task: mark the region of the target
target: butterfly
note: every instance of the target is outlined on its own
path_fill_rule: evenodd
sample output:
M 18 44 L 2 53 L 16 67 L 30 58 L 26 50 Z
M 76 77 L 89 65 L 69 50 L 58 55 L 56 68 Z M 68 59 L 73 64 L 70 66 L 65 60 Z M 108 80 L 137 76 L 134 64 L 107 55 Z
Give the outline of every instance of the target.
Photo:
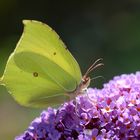
M 14 51 L 10 56 L 8 60 L 2 77 L 0 80 L 0 84 L 5 86 L 16 101 L 25 106 L 37 107 L 41 107 L 56 106 L 64 102 L 74 98 L 77 94 L 81 93 L 84 89 L 88 87 L 91 79 L 88 75 L 94 68 L 102 65 L 96 63 L 101 60 L 99 59 L 88 69 L 86 73 L 82 77 L 81 71 L 79 65 L 55 31 L 50 27 L 48 25 L 38 21 L 30 20 L 23 20 L 24 30 L 22 35 Z

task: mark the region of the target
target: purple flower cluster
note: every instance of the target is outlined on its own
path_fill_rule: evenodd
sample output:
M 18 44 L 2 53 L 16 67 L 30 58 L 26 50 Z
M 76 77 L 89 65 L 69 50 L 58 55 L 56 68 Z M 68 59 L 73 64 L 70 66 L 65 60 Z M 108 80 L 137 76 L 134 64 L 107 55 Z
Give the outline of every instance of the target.
M 110 81 L 101 89 L 95 89 L 89 88 L 86 93 L 80 96 L 76 97 L 76 101 L 74 100 L 68 103 L 66 103 L 56 110 L 57 109 L 48 108 L 48 110 L 42 112 L 40 116 L 34 120 L 26 131 L 21 136 L 17 136 L 15 140 L 140 140 L 140 72 L 135 73 L 137 74 L 133 74 L 127 75 L 125 74 L 120 76 L 114 77 L 114 79 Z

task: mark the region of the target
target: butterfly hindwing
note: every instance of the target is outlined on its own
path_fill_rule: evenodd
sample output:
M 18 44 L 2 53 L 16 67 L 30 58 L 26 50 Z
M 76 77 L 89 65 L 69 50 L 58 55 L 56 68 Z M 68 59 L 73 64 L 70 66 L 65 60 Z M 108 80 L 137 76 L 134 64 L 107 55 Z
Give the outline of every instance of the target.
M 68 93 L 74 90 L 81 81 L 81 72 L 78 64 L 59 37 L 49 26 L 40 22 L 35 21 L 25 20 L 24 22 L 25 28 L 24 26 L 24 31 L 20 40 L 18 43 L 16 48 L 8 60 L 4 74 L 2 78 L 3 83 L 18 102 L 26 106 L 33 106 L 37 107 L 48 106 L 54 104 L 59 104 L 69 98 Z

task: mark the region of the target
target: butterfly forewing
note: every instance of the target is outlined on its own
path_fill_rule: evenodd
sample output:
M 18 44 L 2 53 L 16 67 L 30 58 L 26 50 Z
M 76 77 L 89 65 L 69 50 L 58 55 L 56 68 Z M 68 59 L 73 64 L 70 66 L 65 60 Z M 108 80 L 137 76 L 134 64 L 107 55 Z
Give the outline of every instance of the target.
M 67 93 L 75 90 L 77 86 L 81 80 L 81 72 L 78 64 L 59 37 L 49 26 L 42 23 L 41 22 L 25 20 L 24 23 L 25 26 L 23 34 L 13 54 L 9 57 L 3 77 L 2 81 L 6 86 L 10 92 L 15 98 L 18 102 L 24 105 L 29 106 L 33 106 L 37 107 L 48 106 L 52 104 L 58 104 L 69 98 L 68 97 Z

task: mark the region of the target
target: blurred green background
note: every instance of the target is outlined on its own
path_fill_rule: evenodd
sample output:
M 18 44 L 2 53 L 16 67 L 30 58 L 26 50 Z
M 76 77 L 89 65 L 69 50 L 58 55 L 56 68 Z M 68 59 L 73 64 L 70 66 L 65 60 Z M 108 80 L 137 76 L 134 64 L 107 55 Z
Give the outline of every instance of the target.
M 93 77 L 100 75 L 104 76 L 105 80 L 101 79 L 97 79 L 91 83 L 91 86 L 101 88 L 102 84 L 106 82 L 114 76 L 124 73 L 130 73 L 138 71 L 140 68 L 140 0 L 116 0 L 118 1 L 110 0 L 106 1 L 102 0 L 58 0 L 60 1 L 52 0 L 42 0 L 38 1 L 32 0 L 29 1 L 25 0 L 0 0 L 0 74 L 2 75 L 7 59 L 9 55 L 14 49 L 23 29 L 22 20 L 25 19 L 32 19 L 41 21 L 46 23 L 52 27 L 60 35 L 62 39 L 67 45 L 69 49 L 80 64 L 83 74 L 90 64 L 98 58 L 103 58 L 103 63 L 106 65 L 94 71 L 90 76 Z M 12 140 L 15 136 L 20 134 L 26 129 L 33 118 L 39 115 L 40 110 L 35 109 L 31 109 L 23 107 L 17 104 L 4 87 L 0 86 L 0 139 L 7 140 Z

